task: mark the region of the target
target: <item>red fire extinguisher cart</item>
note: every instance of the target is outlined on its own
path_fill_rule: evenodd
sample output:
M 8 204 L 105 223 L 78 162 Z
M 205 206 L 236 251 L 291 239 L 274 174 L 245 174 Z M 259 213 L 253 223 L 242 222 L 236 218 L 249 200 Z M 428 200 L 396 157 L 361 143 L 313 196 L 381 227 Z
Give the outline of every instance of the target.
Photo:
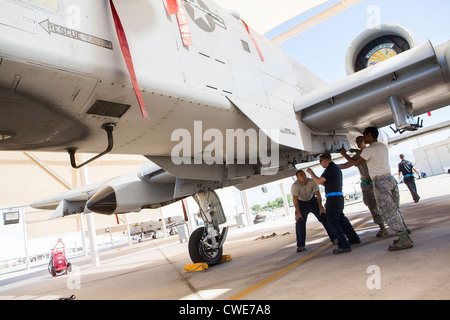
M 53 277 L 66 274 L 71 271 L 71 263 L 67 261 L 66 256 L 65 250 L 65 246 L 63 243 L 61 238 L 59 238 L 55 246 L 52 251 L 48 267 L 49 272 Z

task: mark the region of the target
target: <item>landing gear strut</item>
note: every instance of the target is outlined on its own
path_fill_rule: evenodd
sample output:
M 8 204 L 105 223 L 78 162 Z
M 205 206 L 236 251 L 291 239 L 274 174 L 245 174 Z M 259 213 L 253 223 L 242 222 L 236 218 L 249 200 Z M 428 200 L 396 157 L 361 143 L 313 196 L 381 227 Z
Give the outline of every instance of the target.
M 226 238 L 228 230 L 228 226 L 223 228 L 222 232 L 220 232 L 219 225 L 226 222 L 226 217 L 224 213 L 223 208 L 217 195 L 214 191 L 200 192 L 193 197 L 198 204 L 200 209 L 200 213 L 205 225 L 195 230 L 191 235 L 189 242 L 189 253 L 192 261 L 195 263 L 205 262 L 210 265 L 218 263 L 221 260 L 223 251 L 223 244 Z

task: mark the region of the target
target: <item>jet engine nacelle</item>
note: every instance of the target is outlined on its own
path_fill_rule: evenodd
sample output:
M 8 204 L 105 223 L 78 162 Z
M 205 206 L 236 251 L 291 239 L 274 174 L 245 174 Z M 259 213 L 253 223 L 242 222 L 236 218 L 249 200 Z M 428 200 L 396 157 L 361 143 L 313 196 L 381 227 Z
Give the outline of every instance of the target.
M 348 49 L 345 62 L 347 74 L 349 75 L 354 73 L 390 58 L 402 52 L 410 49 L 414 47 L 419 43 L 415 35 L 405 28 L 401 26 L 392 24 L 383 24 L 366 30 L 356 37 Z

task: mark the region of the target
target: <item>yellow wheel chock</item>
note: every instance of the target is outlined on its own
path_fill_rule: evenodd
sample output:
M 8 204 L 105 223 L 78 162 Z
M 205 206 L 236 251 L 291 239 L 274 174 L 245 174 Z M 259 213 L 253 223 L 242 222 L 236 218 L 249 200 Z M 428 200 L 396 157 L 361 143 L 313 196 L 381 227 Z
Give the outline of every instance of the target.
M 231 261 L 232 259 L 231 255 L 229 254 L 225 254 L 227 255 L 222 255 L 220 262 L 220 263 L 225 262 Z
M 184 271 L 185 273 L 190 272 L 194 272 L 203 271 L 209 268 L 208 264 L 203 262 L 201 263 L 188 264 L 184 266 Z
M 188 264 L 184 266 L 184 272 L 186 273 L 203 271 L 207 270 L 209 267 L 210 266 L 206 263 L 202 262 L 200 263 Z M 219 262 L 219 263 L 226 262 L 232 260 L 232 258 L 230 254 L 225 254 L 227 255 L 222 255 L 221 259 Z

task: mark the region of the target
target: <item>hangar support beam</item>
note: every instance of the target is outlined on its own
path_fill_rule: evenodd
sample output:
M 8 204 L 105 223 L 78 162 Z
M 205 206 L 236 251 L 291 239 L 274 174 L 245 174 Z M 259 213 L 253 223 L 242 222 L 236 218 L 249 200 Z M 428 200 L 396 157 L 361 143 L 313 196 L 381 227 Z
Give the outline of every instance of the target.
M 98 254 L 98 249 L 96 241 L 96 235 L 94 218 L 92 212 L 87 215 L 87 219 L 89 231 L 88 233 L 91 250 L 92 264 L 95 266 L 99 266 L 100 262 Z M 25 155 L 35 163 L 42 169 L 58 182 L 66 188 L 70 190 L 73 189 L 72 185 L 67 182 L 54 171 L 30 152 L 24 152 Z M 80 174 L 82 183 L 83 186 L 89 184 L 89 180 L 88 173 L 86 167 L 83 167 Z M 84 251 L 87 252 L 85 243 L 84 242 L 84 224 L 82 221 L 82 231 L 83 235 L 82 235 Z M 81 214 L 80 219 L 83 219 Z
M 362 1 L 360 0 L 342 0 L 342 1 L 331 7 L 323 11 L 311 18 L 301 23 L 279 35 L 271 40 L 274 43 L 278 45 L 311 28 L 322 22 L 327 20 L 335 15 L 356 4 Z
M 69 190 L 75 189 L 73 187 L 73 186 L 66 181 L 44 163 L 36 157 L 36 156 L 29 152 L 23 152 L 27 157 L 35 163 L 49 175 L 59 183 Z

